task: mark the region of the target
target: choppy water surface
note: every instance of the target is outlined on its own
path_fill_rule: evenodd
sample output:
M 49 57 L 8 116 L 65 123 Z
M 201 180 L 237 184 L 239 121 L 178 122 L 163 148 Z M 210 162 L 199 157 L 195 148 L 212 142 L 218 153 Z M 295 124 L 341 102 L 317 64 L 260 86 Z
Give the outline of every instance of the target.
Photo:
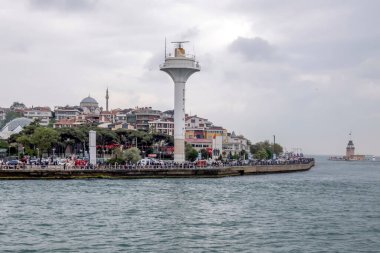
M 213 179 L 84 180 L 50 181 L 0 181 L 0 252 L 6 252 L 380 252 L 380 162 L 330 162 L 319 158 L 318 165 L 308 172 Z

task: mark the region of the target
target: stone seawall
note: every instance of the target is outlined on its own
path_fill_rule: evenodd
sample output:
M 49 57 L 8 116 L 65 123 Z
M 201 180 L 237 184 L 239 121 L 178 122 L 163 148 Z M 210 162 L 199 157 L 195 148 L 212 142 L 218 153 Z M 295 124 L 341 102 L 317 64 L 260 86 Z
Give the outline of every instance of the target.
M 290 172 L 305 171 L 311 169 L 314 165 L 314 161 L 311 162 L 307 164 L 297 164 L 277 165 L 261 165 L 242 167 L 241 168 L 235 167 L 234 169 L 238 170 L 241 174 L 256 174 L 277 173 L 285 173 Z M 242 172 L 242 168 L 244 168 L 243 170 Z
M 232 176 L 272 173 L 282 173 L 302 171 L 308 170 L 314 166 L 314 161 L 307 164 L 268 165 L 243 166 L 239 167 L 208 168 L 188 169 L 164 169 L 160 168 L 156 169 L 106 169 L 108 170 L 90 169 L 64 170 L 60 169 L 6 169 L 0 170 L 0 179 L 82 179 L 126 179 L 149 178 L 172 178 L 207 177 L 212 178 Z

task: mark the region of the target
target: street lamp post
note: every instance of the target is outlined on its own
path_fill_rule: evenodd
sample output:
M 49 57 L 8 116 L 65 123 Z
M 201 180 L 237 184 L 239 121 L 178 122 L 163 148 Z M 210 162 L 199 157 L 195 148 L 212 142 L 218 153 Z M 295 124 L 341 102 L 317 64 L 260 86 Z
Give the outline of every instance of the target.
M 53 148 L 52 150 L 53 152 L 52 161 L 53 165 L 55 161 L 54 162 L 55 152 L 55 148 Z
M 272 159 L 275 159 L 275 135 L 273 135 L 273 155 Z

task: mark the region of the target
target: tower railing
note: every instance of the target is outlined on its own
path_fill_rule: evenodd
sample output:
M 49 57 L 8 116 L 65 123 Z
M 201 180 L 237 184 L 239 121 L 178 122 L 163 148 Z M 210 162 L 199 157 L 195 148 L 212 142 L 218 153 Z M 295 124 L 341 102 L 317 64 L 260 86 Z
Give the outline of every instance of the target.
M 159 67 L 160 69 L 165 68 L 192 68 L 199 69 L 201 68 L 199 62 L 195 61 L 188 61 L 180 62 L 180 60 L 179 60 L 175 62 L 166 62 L 159 65 Z
M 197 57 L 193 54 L 187 54 L 187 52 L 184 56 L 176 57 L 171 53 L 167 53 L 165 56 L 165 59 L 170 58 L 186 58 L 195 60 L 196 58 Z

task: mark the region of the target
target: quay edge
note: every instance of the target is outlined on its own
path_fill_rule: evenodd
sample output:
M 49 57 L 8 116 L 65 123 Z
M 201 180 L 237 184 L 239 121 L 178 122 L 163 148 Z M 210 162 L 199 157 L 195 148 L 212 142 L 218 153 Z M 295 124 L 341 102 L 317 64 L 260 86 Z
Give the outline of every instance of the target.
M 154 178 L 214 178 L 249 175 L 262 174 L 300 172 L 310 170 L 315 164 L 314 160 L 305 164 L 270 165 L 260 165 L 236 167 L 212 168 L 190 169 L 169 169 L 165 168 L 147 169 L 106 169 L 87 170 L 85 169 L 69 170 L 33 169 L 4 169 L 0 170 L 0 180 L 54 179 L 131 179 Z

